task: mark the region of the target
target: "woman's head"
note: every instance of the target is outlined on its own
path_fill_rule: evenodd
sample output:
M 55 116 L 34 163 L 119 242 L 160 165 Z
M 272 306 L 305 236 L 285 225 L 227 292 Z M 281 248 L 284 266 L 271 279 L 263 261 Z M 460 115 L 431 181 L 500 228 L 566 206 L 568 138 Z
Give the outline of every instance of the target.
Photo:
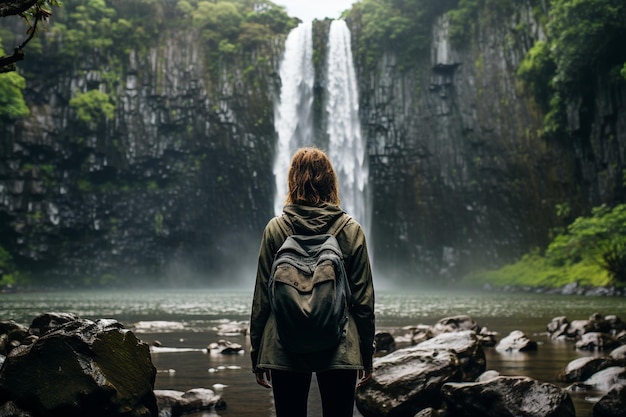
M 296 151 L 292 158 L 288 174 L 288 188 L 287 203 L 303 203 L 311 205 L 318 205 L 324 203 L 340 205 L 337 177 L 331 162 L 327 155 L 322 151 L 316 148 L 306 147 Z

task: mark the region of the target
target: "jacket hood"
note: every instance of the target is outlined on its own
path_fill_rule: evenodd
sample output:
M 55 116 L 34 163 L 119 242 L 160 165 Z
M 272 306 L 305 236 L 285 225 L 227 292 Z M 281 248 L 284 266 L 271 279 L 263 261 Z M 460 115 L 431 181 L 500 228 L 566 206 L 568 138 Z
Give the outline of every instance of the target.
M 318 206 L 311 206 L 296 204 L 288 204 L 283 208 L 284 214 L 286 214 L 292 225 L 296 234 L 322 234 L 326 232 L 344 212 L 339 206 L 331 204 L 325 204 Z

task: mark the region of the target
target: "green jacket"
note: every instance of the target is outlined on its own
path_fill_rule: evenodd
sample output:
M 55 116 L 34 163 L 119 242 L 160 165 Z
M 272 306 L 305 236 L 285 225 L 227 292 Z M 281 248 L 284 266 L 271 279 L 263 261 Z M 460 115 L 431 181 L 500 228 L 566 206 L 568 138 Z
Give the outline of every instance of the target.
M 371 270 L 364 233 L 360 225 L 352 218 L 336 236 L 344 256 L 346 270 L 352 294 L 352 298 L 349 309 L 349 318 L 346 328 L 346 336 L 335 350 L 311 354 L 296 354 L 286 351 L 281 345 L 277 335 L 276 324 L 271 311 L 268 295 L 268 284 L 274 255 L 287 237 L 277 223 L 279 218 L 272 218 L 266 226 L 261 243 L 250 324 L 251 354 L 253 370 L 260 368 L 286 370 L 297 372 L 318 372 L 335 369 L 372 369 L 372 363 L 375 326 L 374 311 L 374 293 Z M 285 205 L 284 212 L 292 222 L 296 234 L 324 234 L 343 212 L 337 205 L 325 204 L 317 207 L 302 205 Z

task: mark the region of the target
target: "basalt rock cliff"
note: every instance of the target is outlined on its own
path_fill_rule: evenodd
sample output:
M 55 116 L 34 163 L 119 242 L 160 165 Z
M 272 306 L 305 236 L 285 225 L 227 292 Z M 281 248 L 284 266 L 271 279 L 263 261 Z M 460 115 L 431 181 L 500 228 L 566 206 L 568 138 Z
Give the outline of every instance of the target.
M 12 256 L 14 264 L 32 274 L 73 283 L 120 281 L 122 277 L 171 279 L 178 285 L 192 284 L 191 278 L 201 276 L 204 283 L 230 284 L 251 281 L 261 231 L 272 214 L 274 187 L 272 168 L 276 135 L 273 125 L 273 104 L 281 85 L 278 70 L 284 35 L 268 41 L 254 67 L 232 63 L 216 79 L 208 77 L 201 39 L 190 28 L 160 34 L 143 52 L 129 48 L 120 63 L 122 76 L 111 95 L 116 97 L 115 114 L 94 124 L 80 121 L 69 101 L 78 92 L 105 88 L 109 71 L 96 51 L 62 70 L 51 52 L 46 61 L 30 60 L 20 65 L 27 78 L 26 99 L 32 114 L 21 120 L 2 120 L 0 127 L 0 245 Z M 547 243 L 550 229 L 563 223 L 555 214 L 555 205 L 567 203 L 575 216 L 584 214 L 594 205 L 624 200 L 622 175 L 626 137 L 625 84 L 615 88 L 604 83 L 604 74 L 597 74 L 594 94 L 569 107 L 570 140 L 565 143 L 540 136 L 541 114 L 533 100 L 519 89 L 516 70 L 529 48 L 544 35 L 529 6 L 520 5 L 514 14 L 495 21 L 480 21 L 475 36 L 462 46 L 452 46 L 445 15 L 433 22 L 430 53 L 418 58 L 418 69 L 409 71 L 397 64 L 399 58 L 388 52 L 370 68 L 357 60 L 362 128 L 368 143 L 373 212 L 369 241 L 375 269 L 390 279 L 419 278 L 424 281 L 449 282 L 477 268 L 498 266 Z M 359 21 L 347 19 L 355 42 L 360 33 Z M 316 25 L 318 44 L 329 24 L 319 21 Z M 64 45 L 52 42 L 45 47 L 53 52 Z

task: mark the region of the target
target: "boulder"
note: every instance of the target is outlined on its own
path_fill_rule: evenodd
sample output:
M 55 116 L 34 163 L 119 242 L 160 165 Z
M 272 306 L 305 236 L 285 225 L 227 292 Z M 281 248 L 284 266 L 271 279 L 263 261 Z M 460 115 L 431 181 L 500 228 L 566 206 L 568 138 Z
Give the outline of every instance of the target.
M 618 316 L 614 315 L 608 315 L 603 318 L 609 323 L 611 329 L 611 333 L 616 334 L 618 334 L 626 330 L 626 323 L 623 322 Z
M 364 417 L 410 415 L 428 407 L 437 408 L 441 403 L 439 389 L 443 383 L 450 381 L 466 381 L 473 380 L 485 370 L 485 355 L 474 331 L 459 331 L 450 333 L 443 333 L 418 345 L 398 350 L 383 357 L 374 359 L 374 370 L 372 378 L 367 384 L 357 389 L 357 407 Z
M 410 328 L 411 332 L 411 343 L 414 345 L 418 344 L 422 342 L 430 339 L 434 337 L 433 329 L 432 326 L 424 325 L 420 325 Z
M 618 385 L 613 388 L 594 405 L 593 410 L 593 417 L 626 417 L 626 385 Z
M 21 409 L 16 404 L 10 401 L 0 405 L 0 416 L 5 417 L 35 417 L 28 412 Z
M 626 324 L 620 318 L 615 315 L 610 315 L 604 316 L 599 313 L 594 313 L 586 320 L 574 320 L 569 322 L 565 316 L 554 317 L 551 322 L 547 325 L 547 331 L 551 338 L 555 339 L 564 337 L 572 339 L 577 339 L 588 333 L 603 333 L 609 335 L 616 335 L 626 330 Z
M 605 333 L 597 332 L 590 332 L 582 335 L 580 339 L 575 344 L 576 349 L 590 351 L 597 351 L 610 350 L 615 348 L 620 345 L 618 341 L 614 339 L 611 335 Z
M 493 331 L 489 331 L 486 327 L 483 327 L 477 335 L 479 341 L 482 346 L 489 347 L 493 347 L 497 345 L 497 340 L 498 332 Z
M 587 333 L 588 329 L 589 321 L 587 320 L 572 320 L 569 324 L 566 330 L 566 336 L 572 338 L 577 338 L 581 336 L 586 333 Z
M 378 332 L 375 336 L 375 352 L 391 352 L 396 349 L 396 345 L 394 337 L 388 332 Z
M 494 379 L 502 375 L 498 371 L 492 370 L 487 370 L 478 377 L 475 382 L 485 382 L 489 380 Z
M 509 335 L 504 338 L 496 345 L 495 350 L 499 352 L 515 352 L 536 351 L 538 346 L 536 341 L 530 340 L 522 331 L 516 330 L 510 333 Z
M 610 391 L 614 386 L 626 384 L 626 367 L 616 366 L 612 366 L 597 372 L 583 382 L 583 387 L 590 388 L 602 391 Z
M 445 382 L 459 380 L 462 374 L 458 358 L 452 351 L 431 349 L 427 350 L 422 349 L 419 345 L 397 350 L 383 357 L 374 359 L 372 378 L 365 384 L 356 390 L 356 407 L 364 417 L 378 417 L 411 416 L 427 407 L 438 408 L 441 404 L 440 388 Z
M 458 357 L 461 369 L 461 381 L 474 381 L 486 368 L 486 358 L 480 342 L 474 331 L 460 331 L 452 333 L 443 333 L 418 345 L 421 349 L 448 350 L 453 352 Z
M 28 328 L 12 321 L 0 321 L 0 356 L 5 356 L 14 348 L 20 345 L 29 335 Z
M 37 317 L 30 331 L 39 333 L 40 337 L 31 345 L 20 345 L 9 353 L 0 372 L 0 404 L 10 402 L 36 417 L 118 417 L 153 417 L 157 415 L 156 399 L 153 392 L 156 370 L 152 363 L 148 346 L 115 320 L 106 319 L 93 321 L 77 318 L 60 323 L 55 319 L 48 320 L 45 315 Z
M 447 383 L 443 385 L 441 392 L 450 415 L 461 415 L 465 417 L 515 417 L 522 416 L 545 417 L 575 417 L 575 409 L 570 396 L 566 391 L 552 384 L 540 382 L 528 377 L 507 377 L 501 376 L 484 382 L 464 383 Z
M 618 360 L 626 360 L 626 345 L 622 345 L 612 350 L 609 355 L 612 358 Z
M 611 333 L 613 325 L 618 325 L 620 320 L 615 316 L 611 316 L 611 319 L 608 321 L 606 317 L 599 313 L 594 313 L 589 317 L 588 322 L 586 328 L 586 332 L 590 332 Z
M 561 370 L 557 376 L 557 380 L 564 382 L 572 382 L 583 381 L 589 378 L 594 374 L 603 369 L 616 365 L 617 361 L 609 357 L 582 357 L 569 362 L 568 365 L 562 370 Z
M 55 328 L 67 323 L 76 321 L 80 319 L 78 316 L 72 313 L 53 312 L 49 312 L 38 315 L 31 323 L 29 330 L 30 333 L 39 336 L 44 334 Z
M 458 315 L 441 319 L 433 326 L 432 330 L 434 335 L 438 335 L 444 333 L 463 331 L 472 330 L 470 331 L 478 332 L 478 326 L 476 322 L 470 317 L 466 315 Z
M 243 353 L 243 349 L 242 345 L 230 341 L 224 340 L 219 340 L 218 342 L 214 342 L 208 345 L 208 349 L 212 353 L 227 354 L 236 354 Z
M 552 338 L 556 338 L 566 333 L 566 330 L 569 325 L 569 322 L 565 316 L 559 316 L 552 319 L 550 323 L 546 327 L 548 333 Z
M 202 388 L 197 388 L 184 392 L 173 390 L 154 390 L 157 401 L 159 412 L 159 417 L 163 416 L 175 417 L 200 411 L 225 409 L 226 405 L 220 396 L 215 394 L 213 390 Z

